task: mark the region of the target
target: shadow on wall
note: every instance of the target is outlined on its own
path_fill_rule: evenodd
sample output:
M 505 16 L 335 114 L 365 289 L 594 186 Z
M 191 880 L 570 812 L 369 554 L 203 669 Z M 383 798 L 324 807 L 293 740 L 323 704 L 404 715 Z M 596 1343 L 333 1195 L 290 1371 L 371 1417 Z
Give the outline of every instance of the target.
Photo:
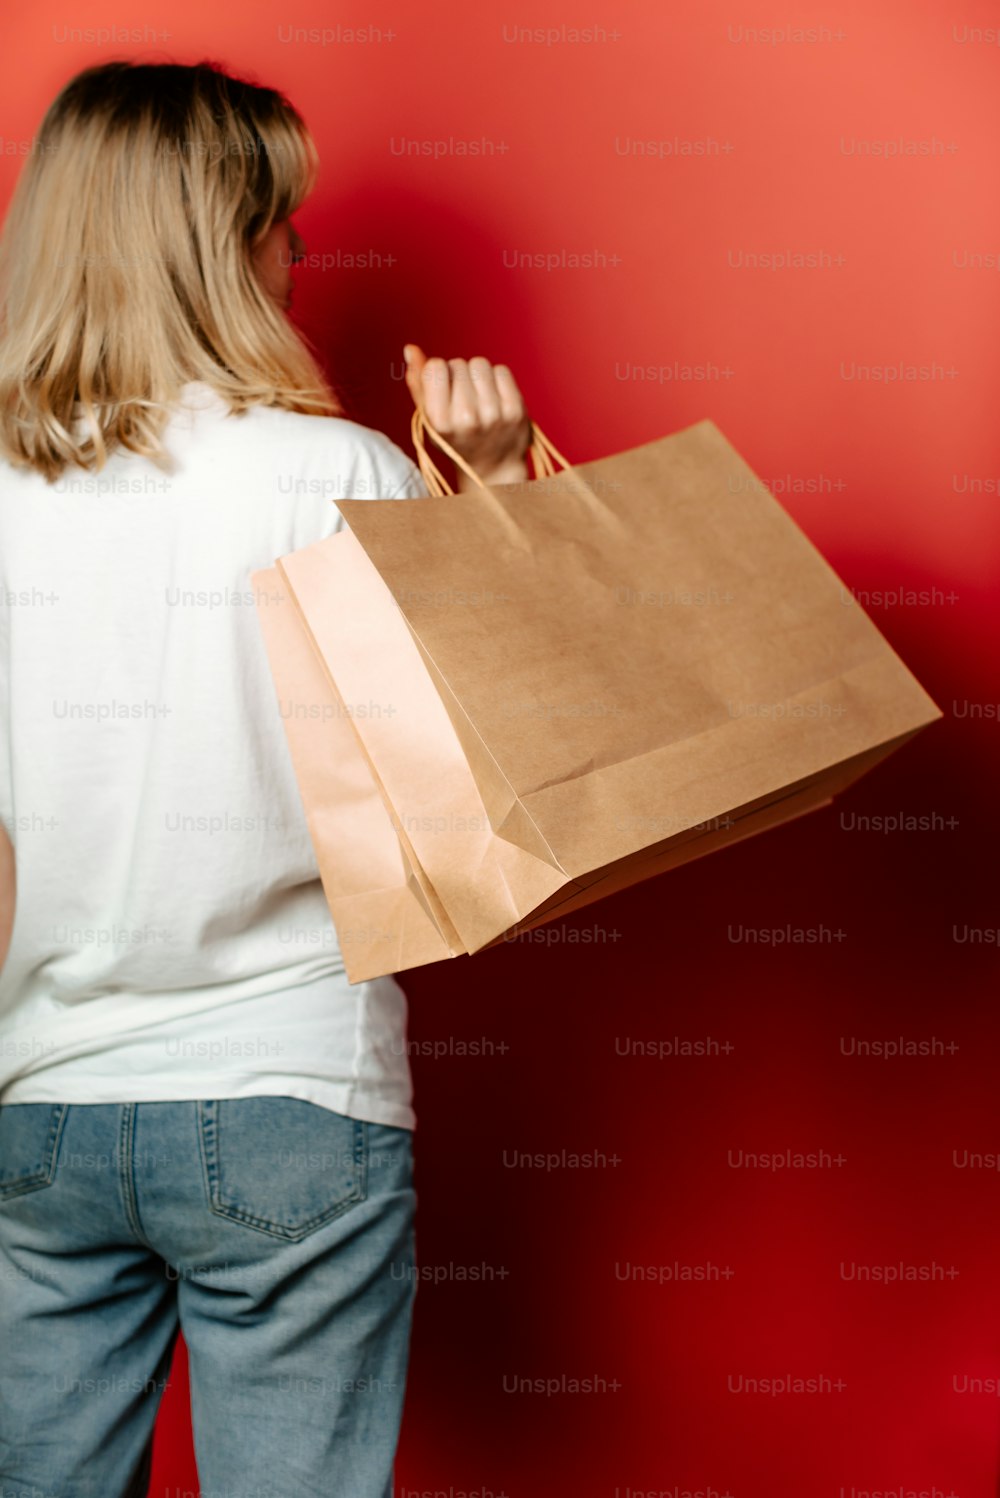
M 428 356 L 469 358 L 478 354 L 511 367 L 533 416 L 574 461 L 601 456 L 616 444 L 593 442 L 602 412 L 608 417 L 608 394 L 577 369 L 566 372 L 558 337 L 559 318 L 544 318 L 545 276 L 531 281 L 503 265 L 511 237 L 501 226 L 461 216 L 452 201 L 376 187 L 348 194 L 331 203 L 319 191 L 295 219 L 306 242 L 307 263 L 295 271 L 295 321 L 319 351 L 350 418 L 385 431 L 412 456 L 408 422 L 413 405 L 404 382 L 403 343 L 416 342 Z M 615 315 L 611 292 L 588 298 L 588 312 L 599 338 L 601 320 Z M 620 428 L 634 402 L 634 392 L 613 417 Z M 471 265 L 490 268 L 482 283 L 470 278 Z M 628 440 L 650 440 L 662 431 L 649 429 Z M 338 232 L 338 223 L 350 225 L 349 235 Z

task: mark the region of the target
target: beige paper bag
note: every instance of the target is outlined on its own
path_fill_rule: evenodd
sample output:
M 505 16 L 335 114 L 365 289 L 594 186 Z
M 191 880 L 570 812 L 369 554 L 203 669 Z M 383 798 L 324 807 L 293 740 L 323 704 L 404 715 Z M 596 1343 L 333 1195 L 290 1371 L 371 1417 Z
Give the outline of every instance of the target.
M 529 482 L 428 499 L 338 502 L 350 530 L 285 557 L 253 581 L 283 598 L 259 612 L 280 699 L 328 704 L 324 713 L 285 714 L 285 726 L 330 907 L 352 982 L 478 949 L 821 805 L 941 713 L 827 564 L 714 425 L 706 420 L 658 441 L 556 473 L 544 454 L 555 452 L 535 427 L 535 456 L 544 476 Z M 422 446 L 420 413 L 414 413 L 419 458 L 433 488 L 444 482 Z

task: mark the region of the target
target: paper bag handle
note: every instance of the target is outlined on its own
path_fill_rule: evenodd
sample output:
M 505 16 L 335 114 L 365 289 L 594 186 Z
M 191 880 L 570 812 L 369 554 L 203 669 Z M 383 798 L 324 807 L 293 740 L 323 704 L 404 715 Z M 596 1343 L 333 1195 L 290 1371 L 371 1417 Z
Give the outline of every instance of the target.
M 480 487 L 486 490 L 487 486 L 471 467 L 431 425 L 421 407 L 415 407 L 411 423 L 411 434 L 420 469 L 431 495 L 437 497 L 453 495 L 454 491 L 431 457 L 425 445 L 425 438 L 429 437 L 460 469 Z M 570 463 L 554 446 L 536 424 L 531 422 L 532 441 L 529 449 L 536 478 L 551 477 L 557 472 L 553 460 L 557 461 L 564 469 L 570 469 Z

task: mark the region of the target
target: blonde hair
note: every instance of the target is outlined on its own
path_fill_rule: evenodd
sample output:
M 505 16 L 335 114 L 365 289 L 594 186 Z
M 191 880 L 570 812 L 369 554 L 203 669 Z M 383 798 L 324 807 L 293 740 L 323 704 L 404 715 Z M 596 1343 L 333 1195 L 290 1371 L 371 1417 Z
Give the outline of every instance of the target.
M 342 410 L 309 347 L 262 288 L 251 254 L 273 224 L 291 215 L 313 187 L 318 157 L 302 117 L 279 92 L 231 78 L 212 62 L 192 66 L 114 62 L 84 70 L 52 102 L 17 185 L 0 241 L 0 453 L 15 465 L 35 468 L 51 481 L 70 463 L 98 471 L 117 447 L 166 463 L 161 437 L 172 404 L 187 381 L 205 381 L 226 398 L 234 412 L 259 403 L 312 414 L 338 414 Z

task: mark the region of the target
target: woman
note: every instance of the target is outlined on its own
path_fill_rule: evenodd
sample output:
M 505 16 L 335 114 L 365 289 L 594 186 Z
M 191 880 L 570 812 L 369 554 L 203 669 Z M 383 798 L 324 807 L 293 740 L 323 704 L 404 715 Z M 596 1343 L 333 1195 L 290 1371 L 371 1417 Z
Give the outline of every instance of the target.
M 316 151 L 300 116 L 278 93 L 230 78 L 216 68 L 108 64 L 75 77 L 52 104 L 16 192 L 0 246 L 0 890 L 0 1105 L 0 1492 L 145 1494 L 155 1416 L 179 1326 L 189 1349 L 196 1457 L 206 1495 L 389 1495 L 403 1396 L 413 1285 L 412 1097 L 405 1042 L 405 996 L 394 979 L 349 986 L 318 877 L 257 620 L 249 573 L 339 528 L 333 497 L 424 496 L 419 470 L 387 437 L 347 420 L 286 313 L 300 240 L 289 222 L 313 184 Z M 436 360 L 407 345 L 409 389 L 436 427 L 487 480 L 523 478 L 531 426 L 510 371 L 485 360 Z

